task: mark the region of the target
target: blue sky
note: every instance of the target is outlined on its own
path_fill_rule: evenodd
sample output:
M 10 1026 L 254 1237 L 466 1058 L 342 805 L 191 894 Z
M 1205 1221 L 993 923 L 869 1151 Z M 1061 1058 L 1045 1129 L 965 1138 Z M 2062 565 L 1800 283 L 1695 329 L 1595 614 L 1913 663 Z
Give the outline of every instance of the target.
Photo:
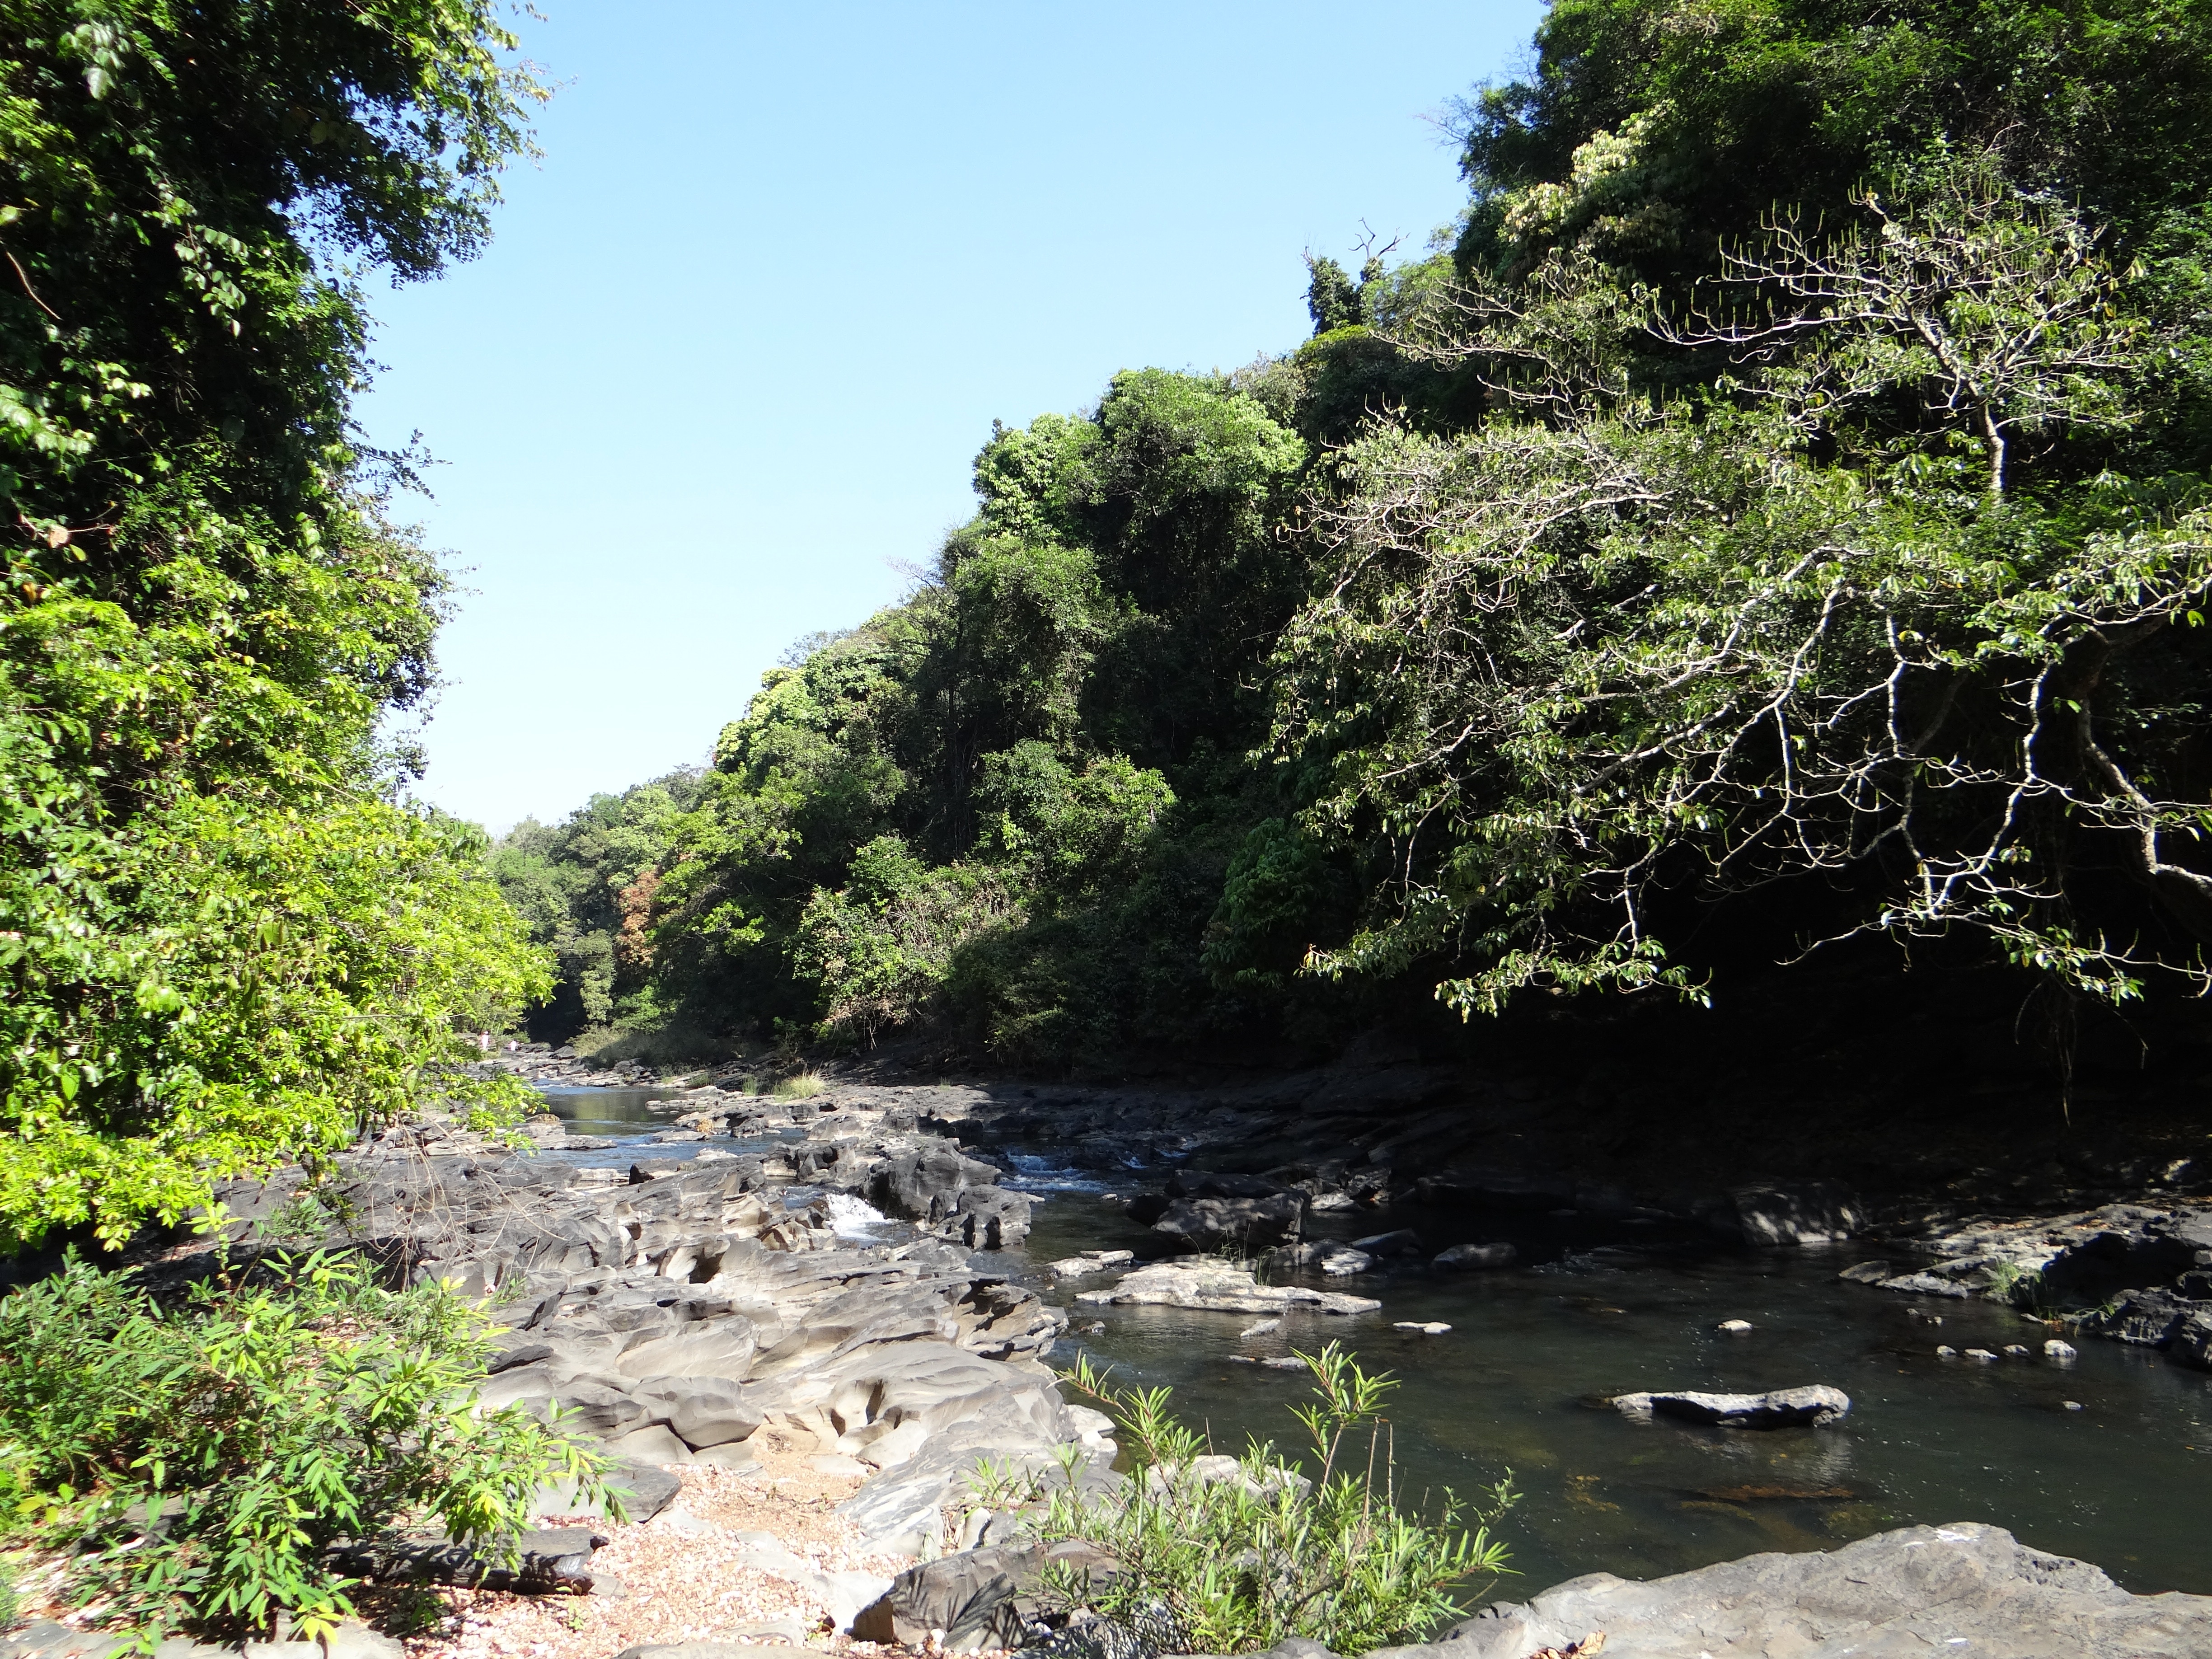
M 992 424 L 1086 406 L 1119 368 L 1228 368 L 1304 337 L 1303 250 L 1348 255 L 1366 225 L 1414 250 L 1464 199 L 1452 151 L 1426 118 L 1472 85 L 1517 67 L 1541 9 L 1531 0 L 1497 3 L 1078 5 L 682 4 L 665 0 L 542 0 L 525 49 L 562 88 L 539 123 L 543 163 L 512 173 L 491 249 L 437 282 L 374 295 L 380 375 L 360 416 L 373 439 L 394 445 L 418 429 L 437 458 L 430 500 L 403 503 L 473 588 L 441 640 L 447 684 L 427 731 L 426 798 L 499 829 L 701 759 L 787 645 L 806 631 L 853 625 L 905 587 L 892 562 L 925 562 L 972 507 L 968 470 Z

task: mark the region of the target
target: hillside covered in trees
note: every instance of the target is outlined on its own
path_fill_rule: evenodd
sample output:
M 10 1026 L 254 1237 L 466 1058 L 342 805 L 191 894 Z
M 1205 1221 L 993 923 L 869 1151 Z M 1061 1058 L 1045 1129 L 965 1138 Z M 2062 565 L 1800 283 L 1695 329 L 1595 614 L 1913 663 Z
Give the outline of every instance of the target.
M 493 855 L 501 885 L 562 964 L 537 1034 L 675 1025 L 715 1037 L 872 1044 L 903 1033 L 981 1063 L 1046 1070 L 1109 1066 L 1132 1051 L 1324 1047 L 1380 1018 L 1508 1016 L 1531 996 L 1698 1006 L 1846 963 L 1876 976 L 1992 986 L 2021 1032 L 2070 1034 L 2094 1007 L 2166 1007 L 2203 990 L 2212 926 L 2212 15 L 2157 0 L 2026 9 L 1968 0 L 1556 0 L 1528 74 L 1459 107 L 1469 204 L 1423 258 L 1309 263 L 1311 339 L 1231 374 L 1121 373 L 1089 410 L 994 430 L 974 465 L 978 504 L 904 602 L 796 651 L 721 734 L 706 769 L 594 802 L 563 828 L 523 827 Z

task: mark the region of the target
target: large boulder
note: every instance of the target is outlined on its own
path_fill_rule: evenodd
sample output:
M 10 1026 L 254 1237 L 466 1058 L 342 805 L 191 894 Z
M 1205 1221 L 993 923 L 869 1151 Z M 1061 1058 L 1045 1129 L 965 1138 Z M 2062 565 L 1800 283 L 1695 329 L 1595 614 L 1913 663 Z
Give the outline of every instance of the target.
M 960 1195 L 969 1187 L 994 1186 L 1000 1171 L 992 1165 L 966 1158 L 950 1143 L 932 1139 L 914 1149 L 893 1153 L 872 1170 L 866 1195 L 869 1201 L 887 1215 L 932 1224 L 944 1222 L 954 1213 Z
M 1881 1533 L 1830 1552 L 1760 1554 L 1646 1582 L 1596 1573 L 1561 1584 L 1523 1604 L 1502 1604 L 1446 1631 L 1436 1645 L 1380 1650 L 1368 1659 L 1520 1659 L 1604 1632 L 1607 1654 L 1625 1659 L 1767 1659 L 1980 1653 L 2011 1659 L 2179 1659 L 2212 1652 L 2212 1596 L 2130 1595 L 2095 1566 L 2028 1548 L 1996 1526 L 1962 1522 Z
M 1645 1421 L 1657 1416 L 1730 1428 L 1767 1429 L 1793 1426 L 1826 1426 L 1849 1413 L 1852 1402 L 1844 1391 L 1827 1385 L 1812 1385 L 1758 1394 L 1729 1394 L 1693 1391 L 1633 1393 L 1614 1397 L 1611 1402 L 1623 1414 Z
M 1279 1314 L 1291 1309 L 1339 1315 L 1364 1314 L 1377 1310 L 1381 1304 L 1374 1299 L 1293 1285 L 1258 1284 L 1252 1272 L 1215 1261 L 1183 1259 L 1152 1264 L 1128 1275 L 1111 1287 L 1078 1293 L 1077 1303 L 1097 1305 L 1154 1305 L 1243 1314 Z
M 850 1630 L 856 1640 L 902 1644 L 917 1650 L 931 1645 L 944 1652 L 965 1652 L 981 1648 L 1010 1649 L 1023 1645 L 1025 1623 L 1016 1597 L 1037 1583 L 1046 1552 L 1038 1545 L 995 1547 L 962 1552 L 919 1565 L 900 1574 L 881 1597 L 855 1615 Z

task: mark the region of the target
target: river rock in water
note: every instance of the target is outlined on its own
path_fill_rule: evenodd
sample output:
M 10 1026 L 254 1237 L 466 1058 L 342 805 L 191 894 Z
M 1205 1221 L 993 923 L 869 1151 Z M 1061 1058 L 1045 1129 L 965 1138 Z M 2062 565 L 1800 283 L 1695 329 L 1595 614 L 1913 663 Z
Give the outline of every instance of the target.
M 1109 1288 L 1079 1293 L 1078 1303 L 1104 1305 L 1158 1305 L 1225 1312 L 1278 1314 L 1293 1309 L 1339 1315 L 1375 1312 L 1382 1304 L 1374 1299 L 1293 1285 L 1259 1285 L 1252 1272 L 1215 1261 L 1184 1259 L 1153 1264 L 1133 1273 Z
M 1826 1553 L 1765 1553 L 1647 1582 L 1596 1573 L 1566 1582 L 1523 1604 L 1499 1604 L 1452 1628 L 1434 1645 L 1380 1650 L 1375 1659 L 1522 1659 L 1604 1631 L 1610 1659 L 1766 1659 L 1784 1654 L 1813 1658 L 1982 1653 L 2002 1659 L 2197 1659 L 2212 1650 L 2212 1597 L 2183 1595 L 2131 1595 L 2094 1565 L 2028 1548 L 2000 1527 L 1964 1522 L 1883 1533 Z
M 1645 1420 L 1662 1416 L 1726 1427 L 1765 1429 L 1791 1426 L 1824 1426 L 1848 1414 L 1852 1404 L 1847 1394 L 1828 1385 L 1813 1385 L 1759 1394 L 1728 1394 L 1688 1391 L 1632 1393 L 1615 1397 L 1609 1402 L 1625 1415 Z

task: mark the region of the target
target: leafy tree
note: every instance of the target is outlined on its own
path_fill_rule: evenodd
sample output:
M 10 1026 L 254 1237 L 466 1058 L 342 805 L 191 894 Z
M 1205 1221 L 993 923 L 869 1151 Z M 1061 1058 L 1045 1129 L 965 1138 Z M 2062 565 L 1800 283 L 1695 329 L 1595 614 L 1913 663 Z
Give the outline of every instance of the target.
M 976 461 L 977 517 L 948 539 L 937 569 L 908 602 L 770 672 L 744 719 L 725 730 L 696 808 L 681 819 L 658 892 L 656 995 L 697 1018 L 803 1019 L 858 1041 L 933 1014 L 952 1020 L 992 1052 L 1052 1060 L 1103 1048 L 1158 1018 L 1182 1026 L 1206 979 L 1197 957 L 1224 861 L 1249 813 L 1231 787 L 1227 835 L 1206 814 L 1178 818 L 1174 775 L 1246 776 L 1240 756 L 1266 730 L 1253 650 L 1291 612 L 1302 580 L 1302 555 L 1275 533 L 1306 462 L 1306 446 L 1234 380 L 1146 372 L 1118 376 L 1095 415 L 999 429 Z
M 502 896 L 527 924 L 532 941 L 551 952 L 556 969 L 550 995 L 529 1014 L 529 1029 L 539 1038 L 564 1041 L 586 1030 L 647 1018 L 650 1010 L 638 1002 L 652 978 L 652 951 L 646 931 L 678 817 L 698 795 L 700 774 L 686 769 L 615 795 L 599 793 L 557 827 L 526 819 L 490 848 L 488 865 Z
M 1534 71 L 1463 105 L 1464 167 L 1476 197 L 1458 252 L 1467 267 L 1495 274 L 1519 267 L 1565 240 L 1594 238 L 1600 256 L 1625 262 L 1647 278 L 1710 270 L 1723 242 L 1747 239 L 1778 205 L 1839 214 L 1856 185 L 1919 159 L 1934 142 L 1997 156 L 2015 185 L 2064 192 L 2139 246 L 2182 234 L 2200 246 L 2206 228 L 2199 158 L 2212 134 L 2212 22 L 2200 8 L 2153 0 L 2101 0 L 2094 5 L 2023 7 L 1988 0 L 1913 0 L 1874 7 L 1846 0 L 1557 0 L 1538 28 Z
M 2212 508 L 2204 480 L 2113 471 L 2166 380 L 2172 336 L 2072 212 L 2007 185 L 1994 160 L 1963 157 L 1861 202 L 1879 233 L 1817 240 L 1787 218 L 1723 268 L 1751 298 L 1714 316 L 1680 315 L 1583 255 L 1555 255 L 1517 288 L 1467 289 L 1423 348 L 1475 362 L 1502 406 L 1480 429 L 1443 438 L 1381 422 L 1341 458 L 1347 492 L 1325 520 L 1332 580 L 1285 636 L 1279 744 L 1330 769 L 1310 823 L 1389 841 L 1395 874 L 1370 926 L 1318 967 L 1395 972 L 1442 951 L 1468 963 L 1438 993 L 1455 1008 L 1494 1010 L 1519 986 L 1692 986 L 1659 920 L 1665 894 L 1777 891 L 1800 945 L 1864 932 L 1918 939 L 1973 931 L 2069 989 L 2122 1000 L 2161 967 L 2203 980 L 2201 943 L 2212 938 L 2212 869 L 2202 859 L 2203 609 L 2212 582 Z M 1687 348 L 1717 358 L 1709 391 L 1685 397 L 1644 374 L 1636 346 Z
M 362 270 L 424 277 L 482 243 L 501 162 L 526 144 L 526 109 L 539 94 L 487 3 L 378 0 L 347 9 L 10 0 L 0 52 L 0 517 L 11 526 L 0 622 L 0 1108 L 14 1142 L 0 1189 L 0 1228 L 17 1244 L 80 1223 L 116 1243 L 148 1214 L 174 1218 L 222 1174 L 326 1147 L 354 1122 L 441 1091 L 454 1022 L 488 1020 L 538 994 L 541 973 L 513 921 L 474 872 L 478 848 L 392 794 L 407 759 L 375 747 L 381 714 L 419 702 L 435 677 L 431 643 L 447 590 L 434 561 L 386 517 L 384 492 L 406 465 L 358 448 L 346 429 L 347 402 L 367 373 Z

